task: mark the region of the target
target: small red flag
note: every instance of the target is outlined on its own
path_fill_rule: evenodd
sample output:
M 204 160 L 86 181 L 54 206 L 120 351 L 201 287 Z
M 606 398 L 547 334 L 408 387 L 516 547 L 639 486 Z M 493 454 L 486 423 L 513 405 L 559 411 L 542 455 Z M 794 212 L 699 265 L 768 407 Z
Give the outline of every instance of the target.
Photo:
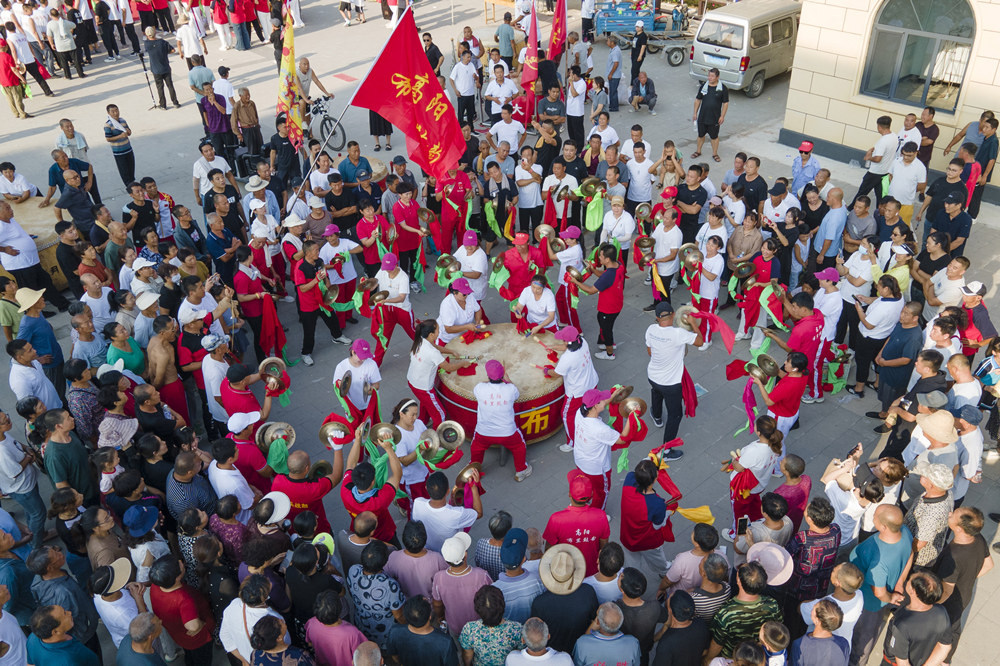
M 527 51 L 524 64 L 521 75 L 521 83 L 524 88 L 534 90 L 534 83 L 538 77 L 538 29 L 535 4 L 532 4 L 529 27 L 527 38 Z
M 351 105 L 375 111 L 406 135 L 409 157 L 435 178 L 443 178 L 447 170 L 455 167 L 466 147 L 455 111 L 433 71 L 423 50 L 411 9 L 407 8 L 369 72 L 359 86 L 351 101 Z
M 566 0 L 557 0 L 555 9 L 550 37 L 549 48 L 547 52 L 547 59 L 552 61 L 557 62 L 561 56 L 567 40 L 567 23 L 568 25 Z

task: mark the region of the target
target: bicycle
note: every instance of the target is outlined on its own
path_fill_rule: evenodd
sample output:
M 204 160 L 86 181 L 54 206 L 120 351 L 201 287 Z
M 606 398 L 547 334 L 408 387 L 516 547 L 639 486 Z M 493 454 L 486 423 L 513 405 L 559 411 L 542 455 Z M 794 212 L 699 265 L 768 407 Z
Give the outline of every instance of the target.
M 321 97 L 311 102 L 310 109 L 310 132 L 322 142 L 326 142 L 327 138 L 330 137 L 326 147 L 332 151 L 341 151 L 346 144 L 346 134 L 342 124 L 329 114 L 329 101 L 333 97 Z M 312 130 L 313 125 L 319 122 L 319 136 Z

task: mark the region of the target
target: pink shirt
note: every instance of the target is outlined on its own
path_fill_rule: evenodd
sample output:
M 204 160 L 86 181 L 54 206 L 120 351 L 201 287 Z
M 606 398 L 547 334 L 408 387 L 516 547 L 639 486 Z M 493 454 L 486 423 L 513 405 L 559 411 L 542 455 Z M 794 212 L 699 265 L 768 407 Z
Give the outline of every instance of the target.
M 699 570 L 699 566 L 703 558 L 694 554 L 690 551 L 685 551 L 676 555 L 671 566 L 667 572 L 667 578 L 672 581 L 676 581 L 676 585 L 672 588 L 690 592 L 691 590 L 700 586 L 702 582 L 702 578 Z
M 449 632 L 454 636 L 458 636 L 466 624 L 479 618 L 474 607 L 474 598 L 479 589 L 493 583 L 491 576 L 485 570 L 475 567 L 469 567 L 468 571 L 461 575 L 455 575 L 446 570 L 440 571 L 434 575 L 432 582 L 432 599 L 443 603 L 445 607 L 445 619 L 447 623 Z
M 792 520 L 794 533 L 799 531 L 809 499 L 811 491 L 812 481 L 808 475 L 803 475 L 799 484 L 792 486 L 785 484 L 778 486 L 773 492 L 785 498 L 788 504 L 788 509 L 787 516 Z
M 353 662 L 353 652 L 359 645 L 367 640 L 363 633 L 350 623 L 343 621 L 334 626 L 325 625 L 314 617 L 308 620 L 305 626 L 305 636 L 314 648 L 317 663 L 321 666 L 351 666 Z
M 432 593 L 432 582 L 435 574 L 449 567 L 438 551 L 427 550 L 423 556 L 414 557 L 403 551 L 394 551 L 390 553 L 384 572 L 396 580 L 407 598 L 420 595 L 430 598 Z

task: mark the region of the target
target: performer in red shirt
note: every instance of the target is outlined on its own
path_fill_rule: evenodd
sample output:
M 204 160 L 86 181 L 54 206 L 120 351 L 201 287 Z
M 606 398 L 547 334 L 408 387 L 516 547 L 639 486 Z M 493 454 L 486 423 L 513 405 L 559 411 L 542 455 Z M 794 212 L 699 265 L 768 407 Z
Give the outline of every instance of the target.
M 385 440 L 378 443 L 388 457 L 389 475 L 382 487 L 376 487 L 376 471 L 374 465 L 366 461 L 358 463 L 363 447 L 361 440 L 361 427 L 356 430 L 354 442 L 346 463 L 346 469 L 341 486 L 340 494 L 343 505 L 351 517 L 350 529 L 354 531 L 354 520 L 361 512 L 370 511 L 377 516 L 377 526 L 372 536 L 380 540 L 402 549 L 396 534 L 396 526 L 389 509 L 394 500 L 402 478 L 402 466 L 395 452 L 392 440 Z
M 782 369 L 785 373 L 771 390 L 767 391 L 763 383 L 756 377 L 752 378 L 768 408 L 767 414 L 776 420 L 778 430 L 783 433 L 782 452 L 775 466 L 775 472 L 786 454 L 788 433 L 798 419 L 802 396 L 805 392 L 808 380 L 806 374 L 809 360 L 803 352 L 793 351 L 788 354 Z
M 674 541 L 670 517 L 677 506 L 656 494 L 654 487 L 658 474 L 658 469 L 650 459 L 644 458 L 625 478 L 622 486 L 620 541 L 623 547 L 643 561 L 643 569 L 664 575 L 669 568 L 669 564 L 661 547 L 664 543 Z
M 243 476 L 247 483 L 265 494 L 271 491 L 271 478 L 274 474 L 273 470 L 269 467 L 266 458 L 254 441 L 255 431 L 261 421 L 261 414 L 258 410 L 250 413 L 238 413 L 231 415 L 226 426 L 230 432 L 225 437 L 234 441 L 238 453 L 237 460 L 233 463 Z
M 436 191 L 435 198 L 442 203 L 441 208 L 440 233 L 434 240 L 436 246 L 441 253 L 451 253 L 453 241 L 457 232 L 459 239 L 464 234 L 466 213 L 469 203 L 465 198 L 467 193 L 471 191 L 471 184 L 466 173 L 453 168 L 448 170 L 446 177 L 438 181 Z
M 420 287 L 419 283 L 414 280 L 415 274 L 414 266 L 417 260 L 418 249 L 424 237 L 429 236 L 430 232 L 421 226 L 418 217 L 419 206 L 413 199 L 415 192 L 415 186 L 405 182 L 400 182 L 396 189 L 401 199 L 394 204 L 392 212 L 398 235 L 396 242 L 396 251 L 401 269 L 411 280 L 411 291 L 418 291 Z
M 530 237 L 528 233 L 519 232 L 514 235 L 513 247 L 503 253 L 504 267 L 509 271 L 510 275 L 507 281 L 509 292 L 501 292 L 501 296 L 506 300 L 511 301 L 517 298 L 523 290 L 529 286 L 533 277 L 545 269 L 545 250 L 529 245 Z M 511 313 L 511 322 L 515 321 L 514 313 Z
M 311 466 L 310 456 L 305 451 L 299 450 L 290 453 L 287 460 L 288 474 L 277 474 L 272 483 L 272 490 L 283 492 L 289 497 L 291 508 L 287 518 L 293 520 L 296 515 L 304 511 L 312 511 L 317 517 L 317 533 L 333 532 L 326 514 L 323 499 L 340 482 L 344 467 L 342 448 L 344 444 L 335 444 L 331 447 L 335 455 L 332 462 L 333 468 L 330 474 L 314 480 L 308 478 Z
M 576 468 L 568 473 L 570 506 L 551 515 L 544 530 L 543 537 L 549 547 L 562 543 L 571 544 L 578 548 L 584 556 L 586 563 L 586 576 L 595 575 L 598 571 L 598 558 L 600 551 L 610 538 L 610 527 L 607 515 L 602 509 L 590 505 L 593 490 L 593 486 L 588 476 Z
M 598 343 L 605 346 L 605 350 L 594 354 L 595 358 L 603 360 L 615 360 L 615 345 L 613 333 L 614 324 L 623 307 L 624 295 L 624 281 L 626 277 L 626 269 L 618 263 L 619 251 L 613 244 L 605 243 L 600 246 L 598 256 L 602 266 L 597 272 L 599 276 L 593 286 L 583 283 L 576 279 L 570 278 L 582 291 L 592 295 L 599 292 L 597 311 L 597 316 L 600 332 Z
M 269 416 L 272 402 L 272 396 L 266 394 L 262 407 L 255 396 L 248 387 L 261 379 L 259 373 L 254 373 L 248 366 L 237 364 L 229 367 L 226 374 L 226 380 L 222 382 L 220 389 L 220 397 L 224 408 L 229 416 L 239 413 L 247 413 L 260 412 L 259 420 L 254 426 L 253 433 L 255 437 L 259 425 L 267 420 Z
M 773 329 L 764 329 L 763 333 L 786 352 L 798 351 L 804 353 L 807 359 L 806 380 L 811 375 L 822 339 L 825 322 L 822 312 L 814 307 L 814 300 L 810 294 L 803 292 L 799 292 L 786 302 L 786 308 L 794 323 L 787 342 L 782 341 Z

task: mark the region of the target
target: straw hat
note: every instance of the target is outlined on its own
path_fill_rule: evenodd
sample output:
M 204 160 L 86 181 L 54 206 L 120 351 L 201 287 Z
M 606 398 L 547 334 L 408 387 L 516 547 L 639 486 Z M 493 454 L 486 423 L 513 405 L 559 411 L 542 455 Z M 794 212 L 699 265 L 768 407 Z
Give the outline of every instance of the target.
M 539 576 L 546 589 L 558 595 L 566 595 L 570 594 L 580 587 L 585 576 L 586 564 L 583 554 L 577 547 L 569 544 L 558 544 L 546 551 L 539 563 Z
M 20 306 L 18 312 L 23 313 L 25 312 L 31 307 L 43 296 L 45 290 L 36 290 L 25 287 L 22 287 L 17 290 L 15 294 L 15 299 Z
M 940 410 L 931 414 L 918 414 L 916 417 L 917 424 L 921 426 L 925 435 L 930 438 L 948 444 L 954 444 L 958 439 L 958 435 L 955 427 L 954 416 L 946 410 Z

